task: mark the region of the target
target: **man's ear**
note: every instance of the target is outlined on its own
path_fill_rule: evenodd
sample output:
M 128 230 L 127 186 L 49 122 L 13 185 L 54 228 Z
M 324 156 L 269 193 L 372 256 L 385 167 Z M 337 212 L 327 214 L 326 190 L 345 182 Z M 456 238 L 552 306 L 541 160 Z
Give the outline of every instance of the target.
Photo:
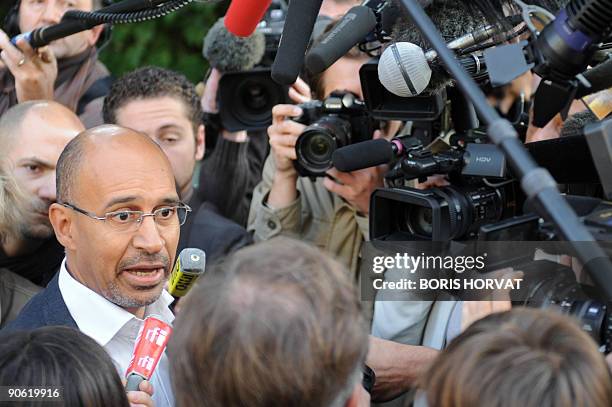
M 68 250 L 75 250 L 75 242 L 73 234 L 73 214 L 71 210 L 59 204 L 55 203 L 49 207 L 49 215 L 50 221 L 55 233 L 58 242 Z
M 205 151 L 205 127 L 202 123 L 198 128 L 197 130 L 196 139 L 196 149 L 195 158 L 198 162 L 200 160 L 204 157 Z
M 102 24 L 97 26 L 96 26 L 90 30 L 89 29 L 88 45 L 91 47 L 95 45 L 100 37 L 106 25 Z

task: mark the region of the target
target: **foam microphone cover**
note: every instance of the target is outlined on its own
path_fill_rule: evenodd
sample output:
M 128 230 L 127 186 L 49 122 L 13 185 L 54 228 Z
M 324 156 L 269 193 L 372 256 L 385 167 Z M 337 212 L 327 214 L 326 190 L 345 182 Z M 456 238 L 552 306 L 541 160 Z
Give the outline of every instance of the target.
M 225 17 L 225 25 L 228 31 L 237 36 L 244 37 L 250 36 L 254 32 L 256 27 L 263 17 L 266 11 L 270 5 L 272 0 L 232 0 Z
M 265 52 L 265 35 L 256 31 L 248 37 L 238 37 L 227 30 L 224 24 L 224 18 L 220 18 L 210 29 L 204 39 L 202 55 L 211 65 L 222 73 L 238 72 L 252 69 L 257 64 L 261 61 Z
M 285 85 L 290 85 L 295 82 L 304 63 L 304 57 L 322 1 L 323 0 L 292 0 L 289 5 L 282 35 L 275 59 L 272 68 L 271 76 L 277 83 Z
M 321 40 L 313 46 L 306 56 L 306 67 L 309 72 L 313 74 L 317 74 L 325 70 L 349 51 L 353 47 L 364 39 L 376 26 L 377 22 L 375 14 L 371 8 L 364 6 L 355 6 L 348 11 Z
M 409 97 L 419 95 L 428 86 L 432 73 L 423 51 L 418 45 L 406 42 L 401 42 L 397 43 L 392 43 L 383 53 L 380 58 L 378 66 L 378 76 L 381 83 L 389 92 L 401 97 Z
M 349 172 L 388 163 L 393 159 L 394 153 L 391 142 L 383 139 L 375 139 L 353 144 L 335 150 L 332 156 L 332 161 L 335 168 L 344 172 Z

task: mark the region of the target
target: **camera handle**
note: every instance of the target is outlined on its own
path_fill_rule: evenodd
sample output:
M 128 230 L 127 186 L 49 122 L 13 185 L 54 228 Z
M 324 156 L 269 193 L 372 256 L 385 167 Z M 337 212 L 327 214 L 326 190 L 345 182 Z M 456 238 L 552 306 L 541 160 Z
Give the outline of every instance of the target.
M 612 263 L 593 237 L 558 191 L 556 182 L 546 169 L 539 167 L 524 147 L 510 122 L 502 118 L 488 102 L 485 96 L 475 82 L 465 71 L 448 48 L 435 26 L 416 0 L 401 0 L 401 5 L 427 40 L 437 52 L 447 69 L 456 80 L 459 87 L 471 102 L 488 126 L 488 137 L 504 151 L 511 166 L 521 181 L 521 187 L 529 198 L 533 199 L 540 215 L 552 221 L 563 238 L 570 242 L 578 257 L 604 296 L 606 300 L 612 300 Z

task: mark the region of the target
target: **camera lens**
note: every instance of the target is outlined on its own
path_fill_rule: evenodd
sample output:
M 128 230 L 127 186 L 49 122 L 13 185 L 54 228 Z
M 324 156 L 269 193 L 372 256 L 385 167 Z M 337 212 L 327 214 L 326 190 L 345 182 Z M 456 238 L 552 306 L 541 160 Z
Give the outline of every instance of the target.
M 311 133 L 311 136 L 304 141 L 303 148 L 303 155 L 308 161 L 314 164 L 324 164 L 330 161 L 335 142 L 327 133 Z
M 299 137 L 296 144 L 297 165 L 306 171 L 307 175 L 322 176 L 332 165 L 332 156 L 334 151 L 338 148 L 348 145 L 350 141 L 350 132 L 351 128 L 349 122 L 337 116 L 324 116 L 313 124 L 307 127 Z
M 433 230 L 433 226 L 432 209 L 429 207 L 418 206 L 420 207 L 409 207 L 409 212 L 407 218 L 407 228 L 415 234 L 421 237 L 430 238 L 432 237 Z

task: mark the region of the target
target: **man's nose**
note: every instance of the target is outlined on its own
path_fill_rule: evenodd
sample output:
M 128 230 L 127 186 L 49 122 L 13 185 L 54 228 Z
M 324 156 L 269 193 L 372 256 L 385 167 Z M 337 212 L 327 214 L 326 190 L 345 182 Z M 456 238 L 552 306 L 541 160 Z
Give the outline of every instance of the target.
M 57 24 L 61 19 L 65 11 L 64 7 L 61 6 L 59 1 L 52 0 L 47 3 L 42 18 L 45 25 Z
M 156 224 L 153 216 L 148 216 L 143 218 L 142 222 L 139 226 L 139 228 L 133 240 L 133 244 L 135 248 L 143 250 L 151 254 L 160 252 L 163 248 L 165 243 Z
M 55 172 L 51 172 L 45 176 L 39 189 L 38 190 L 38 194 L 39 198 L 49 202 L 56 202 L 56 183 Z

